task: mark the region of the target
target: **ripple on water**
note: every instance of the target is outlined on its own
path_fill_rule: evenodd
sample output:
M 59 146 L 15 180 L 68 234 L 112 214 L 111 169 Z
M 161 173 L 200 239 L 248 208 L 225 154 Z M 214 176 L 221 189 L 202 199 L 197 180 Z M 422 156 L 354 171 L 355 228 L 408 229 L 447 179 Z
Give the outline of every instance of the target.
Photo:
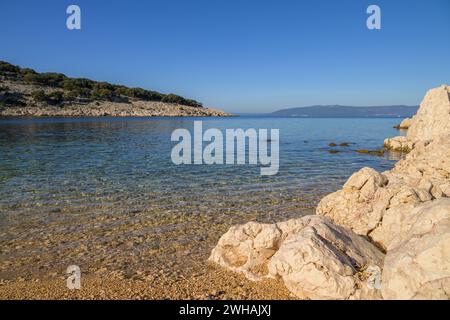
M 79 264 L 85 272 L 118 271 L 129 277 L 137 269 L 147 274 L 162 272 L 183 274 L 201 266 L 219 237 L 232 225 L 252 220 L 272 222 L 314 213 L 314 208 L 322 196 L 339 188 L 350 174 L 364 166 L 370 166 L 381 171 L 391 168 L 396 158 L 391 156 L 375 157 L 350 152 L 328 153 L 329 142 L 351 141 L 355 148 L 376 149 L 381 146 L 385 137 L 396 135 L 393 126 L 398 119 L 269 119 L 259 118 L 205 119 L 203 127 L 230 128 L 280 128 L 280 170 L 277 176 L 260 176 L 258 166 L 174 166 L 170 160 L 170 133 L 178 127 L 192 128 L 192 119 L 105 119 L 89 120 L 77 119 L 13 120 L 0 122 L 0 272 L 0 278 L 23 276 L 47 275 L 64 271 L 69 264 Z

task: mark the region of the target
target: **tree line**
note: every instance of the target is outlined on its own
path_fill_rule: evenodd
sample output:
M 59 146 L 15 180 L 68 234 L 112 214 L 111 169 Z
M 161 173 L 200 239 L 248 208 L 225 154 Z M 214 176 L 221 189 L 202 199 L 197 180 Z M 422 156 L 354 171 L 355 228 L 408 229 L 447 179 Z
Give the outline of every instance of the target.
M 185 98 L 175 94 L 165 94 L 141 88 L 131 88 L 121 85 L 112 84 L 107 82 L 100 82 L 83 78 L 73 78 L 65 76 L 64 74 L 51 72 L 39 73 L 32 69 L 16 66 L 4 61 L 0 61 L 0 77 L 12 81 L 19 81 L 28 84 L 40 85 L 59 89 L 47 95 L 44 90 L 37 90 L 32 93 L 32 98 L 37 102 L 45 102 L 55 104 L 59 104 L 63 102 L 74 102 L 78 100 L 91 101 L 98 101 L 129 102 L 130 99 L 149 101 L 157 101 L 194 107 L 202 107 L 201 103 L 195 100 Z

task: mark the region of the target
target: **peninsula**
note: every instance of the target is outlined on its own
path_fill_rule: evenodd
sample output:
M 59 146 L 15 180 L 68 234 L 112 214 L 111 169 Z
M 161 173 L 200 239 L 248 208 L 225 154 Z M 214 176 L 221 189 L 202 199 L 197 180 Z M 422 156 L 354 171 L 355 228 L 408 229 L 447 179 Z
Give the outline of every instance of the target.
M 138 117 L 159 116 L 229 116 L 224 111 L 203 107 L 202 103 L 195 100 L 185 98 L 175 94 L 165 94 L 140 88 L 131 88 L 121 85 L 81 78 L 72 78 L 60 73 L 47 72 L 39 73 L 32 69 L 19 67 L 0 60 L 0 117 L 30 116 L 35 117 L 65 117 L 132 116 Z

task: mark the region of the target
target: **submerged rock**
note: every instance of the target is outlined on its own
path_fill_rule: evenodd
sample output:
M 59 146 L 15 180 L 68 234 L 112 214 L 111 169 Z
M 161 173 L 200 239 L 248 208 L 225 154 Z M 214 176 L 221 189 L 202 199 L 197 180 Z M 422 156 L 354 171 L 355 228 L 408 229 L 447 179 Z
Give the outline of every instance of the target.
M 414 142 L 410 140 L 404 136 L 396 136 L 398 137 L 388 138 L 384 140 L 384 147 L 389 150 L 403 152 L 410 152 L 414 147 Z
M 362 149 L 358 149 L 354 151 L 361 154 L 366 154 L 378 156 L 384 156 L 385 152 L 385 150 L 372 150 Z

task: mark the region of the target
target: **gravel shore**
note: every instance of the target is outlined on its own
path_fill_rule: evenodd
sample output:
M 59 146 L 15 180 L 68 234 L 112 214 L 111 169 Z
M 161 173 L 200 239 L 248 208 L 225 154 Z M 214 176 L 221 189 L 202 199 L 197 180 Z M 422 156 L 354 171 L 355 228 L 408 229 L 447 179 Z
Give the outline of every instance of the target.
M 81 276 L 81 290 L 69 290 L 66 285 L 66 275 L 58 276 L 52 279 L 20 279 L 12 281 L 0 281 L 0 299 L 25 299 L 29 300 L 52 299 L 75 299 L 86 300 L 109 299 L 186 299 L 207 300 L 236 299 L 279 300 L 294 299 L 282 283 L 276 280 L 265 280 L 257 282 L 251 282 L 241 275 L 229 272 L 212 265 L 209 265 L 202 271 L 187 278 L 177 279 L 164 274 L 147 277 L 126 279 L 114 273 L 97 276 Z

